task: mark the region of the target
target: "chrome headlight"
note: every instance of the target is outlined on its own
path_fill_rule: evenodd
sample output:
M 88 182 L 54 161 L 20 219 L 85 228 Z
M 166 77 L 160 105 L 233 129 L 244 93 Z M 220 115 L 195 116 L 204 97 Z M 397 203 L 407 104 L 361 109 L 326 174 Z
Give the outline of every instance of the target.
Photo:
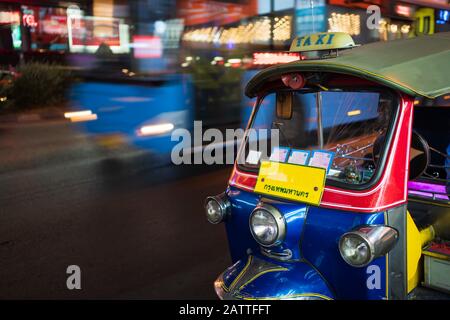
M 256 207 L 254 211 L 250 214 L 250 229 L 253 236 L 256 241 L 263 246 L 267 246 L 268 247 L 278 245 L 283 241 L 285 236 L 286 230 L 286 225 L 285 220 L 282 214 L 275 208 L 267 204 L 263 204 Z
M 221 195 L 207 197 L 205 204 L 206 215 L 209 222 L 213 224 L 217 224 L 221 222 L 225 219 L 229 212 L 231 206 L 225 193 L 219 194 Z
M 341 236 L 339 243 L 339 250 L 342 257 L 348 264 L 357 267 L 362 267 L 367 265 L 374 259 L 384 255 L 390 251 L 394 246 L 398 238 L 398 232 L 393 228 L 386 226 L 379 225 L 377 226 L 361 226 Z

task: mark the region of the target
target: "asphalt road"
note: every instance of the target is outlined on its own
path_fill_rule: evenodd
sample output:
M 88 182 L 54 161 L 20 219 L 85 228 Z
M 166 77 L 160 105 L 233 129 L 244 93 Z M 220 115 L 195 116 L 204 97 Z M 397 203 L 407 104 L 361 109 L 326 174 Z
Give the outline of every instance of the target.
M 72 124 L 64 122 L 39 122 L 24 124 L 0 124 L 0 299 L 48 299 L 63 298 L 111 299 L 120 298 L 147 299 L 216 299 L 212 285 L 217 275 L 230 264 L 224 227 L 209 225 L 204 217 L 203 202 L 205 196 L 224 191 L 230 168 L 176 166 L 153 167 L 152 159 L 140 151 L 132 150 L 106 155 L 89 136 L 76 130 Z M 78 265 L 81 269 L 81 290 L 68 290 L 66 286 L 66 270 L 69 265 Z

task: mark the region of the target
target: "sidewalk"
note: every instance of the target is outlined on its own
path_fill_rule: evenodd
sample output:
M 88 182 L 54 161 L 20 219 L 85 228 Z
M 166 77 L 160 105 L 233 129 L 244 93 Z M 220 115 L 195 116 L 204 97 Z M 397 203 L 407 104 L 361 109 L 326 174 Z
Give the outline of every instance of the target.
M 64 107 L 54 107 L 52 108 L 45 108 L 33 110 L 29 110 L 24 112 L 12 112 L 8 113 L 4 112 L 0 112 L 0 123 L 16 123 L 18 122 L 22 123 L 33 122 L 37 122 L 45 120 L 61 120 L 65 119 L 64 114 L 68 109 Z

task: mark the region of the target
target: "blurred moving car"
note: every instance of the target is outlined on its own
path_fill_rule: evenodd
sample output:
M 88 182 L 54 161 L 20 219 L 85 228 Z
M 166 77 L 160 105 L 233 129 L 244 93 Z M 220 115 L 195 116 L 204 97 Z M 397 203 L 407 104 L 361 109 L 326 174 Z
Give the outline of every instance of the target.
M 106 150 L 115 150 L 125 147 L 136 147 L 146 150 L 159 157 L 166 158 L 177 141 L 171 142 L 171 132 L 178 128 L 190 129 L 192 125 L 193 109 L 193 103 L 191 82 L 188 75 L 176 75 L 178 74 L 155 76 L 135 76 L 124 69 L 124 77 L 92 76 L 84 77 L 83 81 L 75 84 L 71 89 L 70 96 L 72 111 L 65 114 L 66 118 L 79 124 L 79 127 L 95 137 L 96 141 Z

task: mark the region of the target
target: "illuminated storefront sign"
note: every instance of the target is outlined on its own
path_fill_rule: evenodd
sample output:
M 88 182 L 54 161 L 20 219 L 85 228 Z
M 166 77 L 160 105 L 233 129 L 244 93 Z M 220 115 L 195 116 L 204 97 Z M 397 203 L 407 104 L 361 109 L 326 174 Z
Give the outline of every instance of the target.
M 415 17 L 416 20 L 415 27 L 416 25 L 415 32 L 416 35 L 427 34 L 434 34 L 435 24 L 435 17 L 434 12 L 435 10 L 431 8 L 421 8 L 415 11 Z
M 428 4 L 431 8 L 434 5 L 448 5 L 449 3 L 449 1 L 447 0 L 420 0 L 420 2 L 424 5 Z M 414 2 L 418 2 L 416 1 L 411 1 Z
M 22 36 L 21 31 L 20 24 L 13 24 L 11 27 L 12 32 L 13 48 L 16 49 L 20 49 L 22 46 Z
M 253 54 L 253 64 L 256 65 L 271 65 L 287 63 L 300 60 L 300 54 L 296 53 L 288 52 L 284 53 L 264 52 L 257 53 L 259 52 Z
M 400 39 L 405 38 L 407 38 L 409 34 L 411 31 L 411 25 L 403 23 L 403 24 L 391 22 L 385 19 L 381 19 L 380 21 L 379 30 L 378 28 L 380 40 L 384 41 Z
M 274 4 L 273 10 L 276 11 L 286 10 L 294 8 L 296 0 L 276 0 L 276 1 L 270 0 L 257 0 L 258 14 L 267 14 L 271 12 L 271 2 L 273 1 L 273 6 Z
M 23 6 L 21 6 L 22 12 L 22 23 L 24 27 L 28 28 L 30 35 L 30 48 L 33 50 L 68 50 L 68 38 L 66 9 L 61 7 L 27 6 Z
M 60 35 L 62 34 L 67 35 L 67 17 L 65 16 L 51 16 L 41 22 L 41 28 L 44 33 L 52 35 Z
M 20 12 L 14 11 L 0 11 L 0 24 L 20 24 Z
M 439 10 L 437 16 L 436 24 L 445 24 L 450 22 L 450 11 L 448 10 Z
M 80 20 L 83 16 L 84 14 L 80 7 L 76 5 L 70 5 L 66 10 L 66 16 L 72 18 L 72 26 L 78 28 L 80 27 Z
M 154 22 L 154 35 L 160 37 L 162 41 L 163 47 L 166 49 L 171 49 L 178 48 L 180 41 L 184 28 L 184 23 L 183 19 L 169 19 L 171 20 L 159 21 Z
M 397 4 L 394 9 L 395 13 L 400 16 L 411 17 L 412 17 L 414 13 L 414 9 L 410 6 Z
M 343 14 L 332 12 L 328 21 L 329 32 L 343 32 L 347 33 L 351 35 L 359 35 L 361 32 L 361 18 L 359 14 L 348 14 L 350 13 Z
M 84 52 L 95 53 L 101 44 L 102 45 L 109 47 L 113 53 L 127 53 L 130 51 L 129 30 L 128 25 L 122 23 L 121 19 L 105 17 L 91 17 L 93 16 L 76 17 L 68 16 L 67 25 L 68 29 L 69 47 L 71 52 Z
M 227 24 L 239 21 L 241 19 L 257 15 L 257 1 L 253 0 L 242 3 L 229 3 L 216 1 L 202 0 L 187 0 L 179 2 L 178 11 L 178 16 L 184 19 L 185 25 L 190 26 L 200 24 L 204 24 L 212 22 L 219 25 Z
M 24 26 L 34 28 L 38 26 L 38 23 L 37 23 L 34 15 L 32 14 L 24 14 L 23 17 L 23 22 Z
M 160 37 L 155 36 L 135 35 L 133 37 L 133 41 L 132 46 L 134 50 L 134 57 L 138 59 L 153 58 L 158 58 L 162 57 L 163 53 L 163 47 L 162 42 Z
M 182 39 L 185 41 L 211 43 L 222 45 L 232 46 L 236 44 L 266 44 L 270 42 L 271 28 L 271 21 L 269 17 L 262 17 L 253 21 L 242 24 L 240 26 L 227 28 L 221 27 L 208 27 L 190 30 L 184 33 Z M 274 28 L 273 33 L 274 41 L 285 41 L 290 40 L 291 36 L 292 21 L 292 17 L 287 15 L 280 17 L 274 17 Z
M 20 12 L 18 11 L 0 11 L 0 25 L 3 27 L 10 28 L 11 30 L 12 44 L 14 49 L 20 49 L 22 45 L 20 25 Z
M 296 25 L 296 32 L 297 36 L 301 36 L 307 34 L 326 31 L 326 13 L 325 0 L 310 0 L 312 1 L 297 0 L 295 13 Z
M 383 12 L 384 5 L 389 1 L 379 0 L 370 0 L 366 1 L 362 0 L 358 1 L 340 0 L 328 0 L 328 3 L 331 5 L 341 6 L 351 8 L 356 8 L 365 9 L 369 6 L 371 5 L 375 5 L 380 6 Z

